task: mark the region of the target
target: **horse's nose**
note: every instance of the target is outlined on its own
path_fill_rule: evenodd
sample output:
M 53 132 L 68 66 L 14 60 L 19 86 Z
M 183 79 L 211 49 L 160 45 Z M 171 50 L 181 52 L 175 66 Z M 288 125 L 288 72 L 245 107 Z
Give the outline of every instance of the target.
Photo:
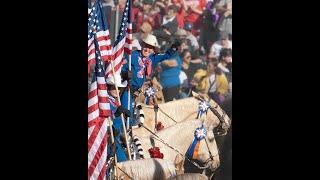
M 219 157 L 215 157 L 214 156 L 213 161 L 211 165 L 211 171 L 215 172 L 214 171 L 220 166 L 220 161 Z

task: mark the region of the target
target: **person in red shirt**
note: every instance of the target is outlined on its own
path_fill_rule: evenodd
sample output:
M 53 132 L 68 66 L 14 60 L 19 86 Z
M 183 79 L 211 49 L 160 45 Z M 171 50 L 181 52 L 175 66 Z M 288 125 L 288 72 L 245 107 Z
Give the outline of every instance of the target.
M 157 14 L 152 14 L 152 10 L 153 0 L 143 0 L 142 7 L 136 7 L 132 9 L 133 21 L 133 32 L 139 32 L 141 26 L 143 22 L 148 22 L 152 27 L 152 29 L 156 29 L 160 27 L 161 19 L 161 18 L 160 14 L 156 13 Z
M 185 12 L 185 16 L 184 18 L 185 22 L 189 22 L 189 23 L 193 24 L 193 28 L 192 32 L 196 37 L 198 34 L 198 30 L 200 29 L 201 25 L 201 16 L 205 7 L 207 3 L 207 0 L 181 0 L 182 6 L 183 7 Z

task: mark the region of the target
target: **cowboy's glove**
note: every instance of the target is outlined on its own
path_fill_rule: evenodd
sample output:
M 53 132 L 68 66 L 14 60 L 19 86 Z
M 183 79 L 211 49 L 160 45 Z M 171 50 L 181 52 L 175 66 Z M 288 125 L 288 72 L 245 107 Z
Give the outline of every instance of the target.
M 122 114 L 126 117 L 124 118 L 130 117 L 130 113 L 131 114 L 129 110 L 125 108 L 124 108 L 121 106 L 119 106 L 116 111 L 115 114 L 116 117 L 120 116 Z
M 124 80 L 128 80 L 128 82 L 131 78 L 132 80 L 133 75 L 131 71 L 126 71 L 128 72 L 121 72 L 121 76 L 123 79 Z

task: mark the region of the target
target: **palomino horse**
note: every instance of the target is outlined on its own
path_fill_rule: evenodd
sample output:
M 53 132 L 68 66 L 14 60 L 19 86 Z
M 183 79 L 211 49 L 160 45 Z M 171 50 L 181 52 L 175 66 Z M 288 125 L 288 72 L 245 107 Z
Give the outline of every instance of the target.
M 130 179 L 137 180 L 152 180 L 150 179 L 163 180 L 169 179 L 172 180 L 207 180 L 208 178 L 204 175 L 197 173 L 193 173 L 179 174 L 179 168 L 172 162 L 167 160 L 155 158 L 151 158 L 149 159 L 134 160 L 121 162 L 117 164 L 117 174 L 115 179 L 122 180 L 132 180 Z
M 199 107 L 200 99 L 193 97 L 182 99 L 173 101 L 157 105 L 159 108 L 157 114 L 157 122 L 161 122 L 161 123 L 165 128 L 176 124 L 182 121 L 194 120 L 197 116 Z M 214 122 L 213 126 L 216 127 L 221 123 L 223 129 L 226 133 L 231 123 L 230 119 L 220 107 L 219 105 L 212 100 L 211 99 L 210 104 L 212 108 L 216 113 L 214 113 L 210 110 L 204 115 L 206 120 L 211 120 Z M 150 106 L 141 104 L 144 115 L 144 120 L 143 124 L 151 130 L 155 132 L 155 111 L 154 106 Z M 151 134 L 143 128 L 133 128 L 133 134 L 137 134 L 142 136 Z
M 196 173 L 188 173 L 184 174 L 178 175 L 176 177 L 172 177 L 167 179 L 168 180 L 208 180 L 208 177 L 204 175 Z
M 164 180 L 169 178 L 174 177 L 177 175 L 176 171 L 176 167 L 174 163 L 170 161 L 162 159 L 154 158 L 155 159 L 152 158 L 148 159 L 144 159 L 127 161 L 121 162 L 117 164 L 117 177 L 116 179 L 122 180 L 127 180 L 131 179 L 136 180 L 152 180 L 150 179 Z
M 178 154 L 184 156 L 195 137 L 194 135 L 196 130 L 200 127 L 204 127 L 207 131 L 207 135 L 200 142 L 197 146 L 198 148 L 197 155 L 190 164 L 190 160 L 191 159 L 187 158 L 188 162 L 187 165 L 199 168 L 197 170 L 201 172 L 205 169 L 206 175 L 208 172 L 213 173 L 220 163 L 218 151 L 216 142 L 214 138 L 213 129 L 213 125 L 216 123 L 212 120 L 208 120 L 204 121 L 199 119 L 193 120 L 180 122 L 173 126 L 171 126 L 160 131 L 149 137 L 143 137 L 138 134 L 134 135 L 139 138 L 141 146 L 145 152 L 144 155 L 145 158 L 151 158 L 151 155 L 147 151 L 151 148 L 155 147 L 159 147 L 160 151 L 164 155 L 164 159 L 174 162 Z M 189 172 L 190 168 L 185 168 L 185 172 Z M 198 166 L 191 163 L 197 161 Z

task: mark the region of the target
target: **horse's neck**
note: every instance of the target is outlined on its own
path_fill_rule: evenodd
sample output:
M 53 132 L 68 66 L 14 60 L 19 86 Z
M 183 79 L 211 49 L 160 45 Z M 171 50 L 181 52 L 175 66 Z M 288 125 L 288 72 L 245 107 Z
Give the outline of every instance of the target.
M 189 121 L 178 123 L 177 125 L 167 128 L 163 130 L 156 134 L 162 139 L 167 141 L 165 142 L 167 143 L 181 151 L 181 153 L 185 153 L 192 142 L 194 138 L 194 133 L 196 128 L 201 126 L 201 121 L 199 120 L 191 120 L 193 121 Z M 161 144 L 162 148 L 166 145 Z M 160 143 L 157 144 L 160 146 Z

